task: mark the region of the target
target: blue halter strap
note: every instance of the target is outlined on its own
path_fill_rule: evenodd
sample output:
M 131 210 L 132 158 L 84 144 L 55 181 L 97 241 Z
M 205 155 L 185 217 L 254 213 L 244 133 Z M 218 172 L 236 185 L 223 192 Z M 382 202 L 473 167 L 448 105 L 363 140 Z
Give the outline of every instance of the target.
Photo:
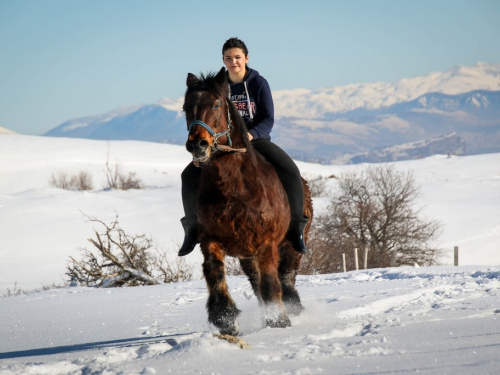
M 198 125 L 202 126 L 203 127 L 213 136 L 215 140 L 214 141 L 215 145 L 214 149 L 217 150 L 218 138 L 227 135 L 229 146 L 232 147 L 232 141 L 230 135 L 230 131 L 235 128 L 232 126 L 229 111 L 228 112 L 228 129 L 224 131 L 217 133 L 214 132 L 212 128 L 202 121 L 200 120 L 195 120 L 191 122 L 189 126 L 188 133 L 190 133 L 193 126 Z

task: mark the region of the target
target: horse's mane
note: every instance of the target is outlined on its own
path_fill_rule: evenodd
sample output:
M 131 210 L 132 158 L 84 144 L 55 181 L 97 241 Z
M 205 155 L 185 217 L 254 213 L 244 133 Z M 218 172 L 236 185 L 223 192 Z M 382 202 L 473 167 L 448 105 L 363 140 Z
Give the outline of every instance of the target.
M 206 75 L 201 74 L 200 78 L 186 89 L 185 97 L 187 98 L 191 93 L 202 91 L 207 91 L 219 97 L 225 98 L 227 103 L 232 123 L 234 127 L 239 129 L 246 148 L 249 150 L 253 150 L 247 135 L 248 130 L 244 121 L 240 114 L 236 109 L 229 97 L 229 86 L 226 79 L 223 84 L 219 83 L 216 78 L 217 73 L 211 72 Z

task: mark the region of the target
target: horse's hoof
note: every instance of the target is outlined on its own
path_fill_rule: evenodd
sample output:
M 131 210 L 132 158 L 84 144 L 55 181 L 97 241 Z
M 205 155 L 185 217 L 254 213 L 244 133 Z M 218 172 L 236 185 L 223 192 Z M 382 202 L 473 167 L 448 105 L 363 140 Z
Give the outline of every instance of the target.
M 291 326 L 291 323 L 288 317 L 282 317 L 278 320 L 266 319 L 266 326 L 270 327 L 271 328 L 286 328 Z
M 229 324 L 224 326 L 219 329 L 221 335 L 224 335 L 237 336 L 239 332 L 239 326 L 237 322 L 235 321 L 233 324 Z

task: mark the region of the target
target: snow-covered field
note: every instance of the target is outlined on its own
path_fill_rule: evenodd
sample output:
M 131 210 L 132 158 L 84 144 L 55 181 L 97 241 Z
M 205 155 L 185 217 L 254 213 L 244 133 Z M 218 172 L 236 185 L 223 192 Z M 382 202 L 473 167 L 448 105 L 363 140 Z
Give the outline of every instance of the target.
M 423 193 L 418 202 L 426 216 L 439 219 L 445 226 L 439 243 L 448 253 L 441 267 L 380 269 L 298 278 L 298 289 L 307 310 L 300 316 L 292 319 L 292 328 L 263 330 L 257 302 L 245 277 L 229 277 L 230 290 L 242 313 L 239 319 L 242 337 L 252 348 L 246 351 L 211 336 L 215 328 L 208 325 L 205 310 L 206 288 L 203 280 L 150 287 L 104 290 L 76 287 L 33 292 L 20 296 L 0 299 L 0 374 L 140 374 L 156 373 L 191 374 L 347 374 L 420 372 L 438 374 L 495 374 L 499 372 L 500 326 L 500 153 L 465 157 L 437 156 L 416 161 L 395 163 L 396 169 L 413 170 Z M 89 247 L 86 239 L 93 236 L 93 224 L 86 221 L 84 214 L 109 222 L 118 214 L 121 225 L 127 232 L 148 235 L 175 257 L 178 242 L 182 239 L 180 188 L 180 173 L 190 159 L 183 147 L 130 141 L 100 141 L 8 135 L 0 135 L 0 296 L 16 285 L 26 291 L 63 282 L 65 267 L 70 255 L 78 257 L 78 247 Z M 110 162 L 118 162 L 124 172 L 135 172 L 148 188 L 134 191 L 104 190 L 104 170 L 108 152 Z M 82 192 L 60 190 L 49 186 L 50 175 L 62 172 L 74 175 L 81 170 L 88 171 L 94 178 L 94 190 Z M 331 166 L 297 163 L 304 175 L 338 175 L 344 171 L 363 169 L 367 165 Z M 460 246 L 460 267 L 451 267 L 453 246 Z M 328 199 L 319 197 L 314 202 L 316 212 L 321 212 Z M 195 265 L 201 264 L 201 256 L 197 250 L 187 258 Z

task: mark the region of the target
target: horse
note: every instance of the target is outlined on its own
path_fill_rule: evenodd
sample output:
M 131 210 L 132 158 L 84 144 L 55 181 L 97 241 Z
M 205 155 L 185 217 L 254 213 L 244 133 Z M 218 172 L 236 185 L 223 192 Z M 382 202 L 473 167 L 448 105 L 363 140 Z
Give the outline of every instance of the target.
M 201 169 L 197 208 L 199 227 L 198 238 L 204 259 L 203 271 L 209 294 L 206 306 L 209 322 L 219 329 L 221 334 L 237 335 L 239 331 L 236 319 L 240 313 L 227 288 L 224 262 L 225 256 L 237 257 L 263 310 L 265 325 L 274 328 L 291 326 L 289 315 L 298 315 L 304 309 L 294 284 L 302 255 L 293 249 L 286 237 L 290 221 L 290 213 L 287 195 L 274 169 L 262 156 L 252 149 L 244 121 L 229 98 L 229 88 L 225 71 L 223 67 L 217 74 L 211 73 L 200 78 L 189 72 L 186 82 L 187 87 L 183 104 L 188 130 L 186 149 L 193 155 L 193 163 Z M 304 231 L 304 237 L 306 242 L 313 214 L 311 195 L 306 181 L 302 179 L 305 197 L 304 214 L 310 219 Z

